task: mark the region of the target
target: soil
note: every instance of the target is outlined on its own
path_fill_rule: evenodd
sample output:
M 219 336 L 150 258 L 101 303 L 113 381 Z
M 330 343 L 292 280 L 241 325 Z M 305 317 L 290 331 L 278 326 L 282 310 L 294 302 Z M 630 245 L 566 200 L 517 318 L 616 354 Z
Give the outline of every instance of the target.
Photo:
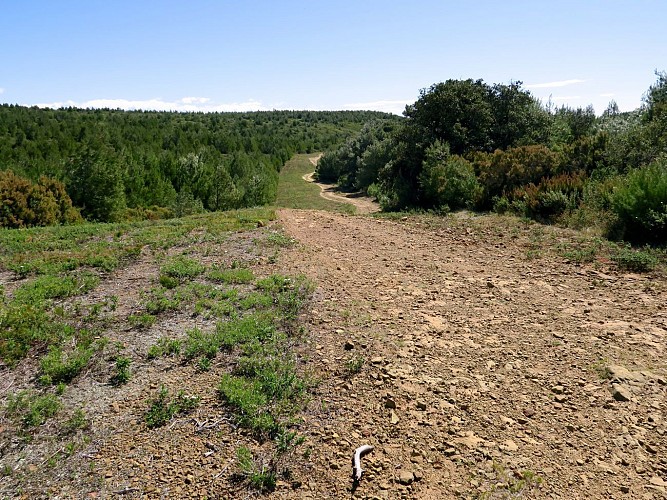
M 284 209 L 279 212 L 279 220 L 215 245 L 196 244 L 173 252 L 188 251 L 208 265 L 247 261 L 257 276 L 304 273 L 316 284 L 316 291 L 301 319 L 308 333 L 299 353 L 303 369 L 317 381 L 298 430 L 306 439 L 292 458 L 290 478 L 281 476 L 271 497 L 282 498 L 663 498 L 667 496 L 667 370 L 665 359 L 667 285 L 663 274 L 624 274 L 603 260 L 577 266 L 555 250 L 580 238 L 576 233 L 497 216 L 377 217 Z M 8 421 L 0 421 L 2 464 L 19 472 L 0 478 L 0 496 L 31 498 L 246 498 L 260 495 L 238 479 L 235 450 L 250 439 L 219 402 L 214 389 L 230 364 L 221 354 L 206 373 L 167 357 L 148 361 L 145 351 L 161 336 L 179 337 L 191 327 L 211 327 L 190 314 L 168 314 L 143 332 L 122 322 L 120 318 L 140 309 L 141 291 L 155 285 L 157 271 L 154 256 L 144 255 L 131 267 L 116 271 L 90 297 L 91 302 L 114 292 L 120 297 L 108 337 L 126 347 L 133 360 L 131 382 L 119 388 L 108 385 L 112 357 L 73 383 L 63 395 L 65 412 L 84 407 L 91 427 L 71 437 L 77 449 L 65 460 L 62 445 L 48 439 L 48 423 L 30 444 L 22 443 L 11 434 Z M 147 430 L 143 418 L 148 402 L 163 384 L 172 392 L 182 389 L 203 399 L 196 411 L 157 429 Z M 5 376 L 1 394 L 31 385 L 37 360 L 28 361 Z M 298 243 L 277 253 L 261 241 L 281 229 Z M 363 475 L 359 482 L 352 481 L 352 454 L 361 444 L 375 447 L 362 459 Z M 262 447 L 255 443 L 253 452 L 261 456 Z
M 547 248 L 575 239 L 574 233 L 492 216 L 412 217 L 397 221 L 310 211 L 282 210 L 279 218 L 286 232 L 301 243 L 278 262 L 289 273 L 305 273 L 319 285 L 309 316 L 313 342 L 310 364 L 324 380 L 309 407 L 304 428 L 313 450 L 309 465 L 299 475 L 305 483 L 296 491 L 281 483 L 276 496 L 299 498 L 466 498 L 665 498 L 667 485 L 667 374 L 665 354 L 667 288 L 663 277 L 619 273 L 603 261 L 577 266 Z M 353 449 L 367 443 L 375 449 L 362 460 L 365 471 L 358 485 L 351 480 Z
M 321 188 L 320 195 L 325 199 L 341 203 L 346 203 L 354 205 L 356 209 L 356 213 L 361 215 L 379 212 L 380 208 L 379 204 L 372 199 L 359 192 L 354 192 L 348 193 L 338 190 L 337 185 L 324 183 L 314 181 L 314 173 L 304 174 L 303 179 L 307 182 L 312 182 Z M 312 164 L 316 165 L 321 156 L 309 158 Z

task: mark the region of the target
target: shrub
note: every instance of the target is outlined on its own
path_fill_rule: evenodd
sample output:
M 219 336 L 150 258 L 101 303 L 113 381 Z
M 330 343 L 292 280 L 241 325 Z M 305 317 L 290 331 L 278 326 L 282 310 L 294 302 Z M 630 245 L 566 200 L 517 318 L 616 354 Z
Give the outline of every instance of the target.
M 562 162 L 562 156 L 558 153 L 549 150 L 546 146 L 536 145 L 511 148 L 505 151 L 497 150 L 491 154 L 478 153 L 473 159 L 473 163 L 478 174 L 478 179 L 483 189 L 482 205 L 489 206 L 494 196 L 501 196 L 523 186 L 530 184 L 539 184 L 542 179 L 556 174 Z
M 77 210 L 73 208 L 71 199 L 66 193 L 64 185 L 58 181 L 42 176 L 36 184 L 10 171 L 0 171 L 0 227 L 17 228 L 79 222 L 82 218 Z
M 460 156 L 450 155 L 448 146 L 437 141 L 434 145 L 428 148 L 420 177 L 420 183 L 425 199 L 425 205 L 431 207 L 442 207 L 446 206 L 452 209 L 463 208 L 472 204 L 478 195 L 480 188 L 476 178 L 472 164 Z
M 576 208 L 581 197 L 585 182 L 584 174 L 564 174 L 555 177 L 544 179 L 537 185 L 533 184 L 520 188 L 515 189 L 508 197 L 511 202 L 519 202 L 525 216 L 535 219 L 548 222 L 553 220 L 565 212 Z M 497 202 L 496 207 L 502 208 Z
M 612 259 L 620 269 L 629 271 L 640 272 L 648 272 L 654 269 L 658 263 L 658 259 L 653 255 L 646 251 L 636 250 L 626 247 L 622 247 L 612 256 Z
M 636 243 L 667 243 L 667 157 L 664 157 L 646 166 L 629 172 L 625 178 L 625 182 L 620 183 L 613 192 L 610 197 L 611 210 L 617 215 L 619 222 L 619 235 L 625 240 Z

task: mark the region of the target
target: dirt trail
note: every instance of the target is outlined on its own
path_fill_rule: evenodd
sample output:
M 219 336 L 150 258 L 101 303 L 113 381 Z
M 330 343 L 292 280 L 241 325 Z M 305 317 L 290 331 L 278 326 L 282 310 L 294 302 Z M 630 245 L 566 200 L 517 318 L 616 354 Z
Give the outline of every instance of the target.
M 314 179 L 314 172 L 303 175 L 302 178 L 307 182 L 311 182 L 315 184 L 321 189 L 320 196 L 331 201 L 355 205 L 357 214 L 366 214 L 379 212 L 380 208 L 378 203 L 374 202 L 371 198 L 364 196 L 359 193 L 341 193 L 335 191 L 337 185 L 317 182 Z M 315 157 L 309 158 L 310 162 L 315 166 L 322 155 Z
M 497 218 L 383 220 L 312 211 L 280 210 L 280 222 L 301 245 L 281 256 L 278 267 L 310 276 L 319 286 L 309 315 L 314 342 L 308 349 L 309 365 L 323 377 L 302 426 L 312 450 L 310 461 L 299 474 L 305 483 L 295 491 L 281 481 L 275 495 L 298 498 L 385 498 L 515 498 L 518 492 L 525 498 L 665 498 L 667 487 L 667 381 L 665 355 L 667 289 L 663 281 L 589 265 L 578 267 L 553 254 L 531 254 L 537 236 L 564 242 L 573 235 L 550 228 L 540 229 Z M 376 449 L 364 459 L 365 475 L 357 488 L 352 485 L 350 460 L 355 447 L 370 443 Z

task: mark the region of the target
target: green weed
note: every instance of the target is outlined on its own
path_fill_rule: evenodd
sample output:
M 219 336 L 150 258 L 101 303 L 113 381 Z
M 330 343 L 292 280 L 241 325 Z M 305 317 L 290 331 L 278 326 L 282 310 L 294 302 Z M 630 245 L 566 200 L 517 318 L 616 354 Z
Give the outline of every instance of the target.
M 208 279 L 219 283 L 232 284 L 240 284 L 251 283 L 254 279 L 254 274 L 250 269 L 242 268 L 232 268 L 228 269 L 214 268 L 206 275 Z
M 247 479 L 252 487 L 263 492 L 269 492 L 275 490 L 277 477 L 275 466 L 268 467 L 263 465 L 258 467 L 250 451 L 247 447 L 243 446 L 237 449 L 237 462 L 243 474 Z
M 165 337 L 158 339 L 157 343 L 153 345 L 148 349 L 147 356 L 150 359 L 167 356 L 176 356 L 180 354 L 182 345 L 182 341 L 177 339 L 172 339 Z
M 111 384 L 117 386 L 123 385 L 129 381 L 131 376 L 130 367 L 131 359 L 125 356 L 117 356 L 115 363 L 115 371 L 111 379 Z
M 164 276 L 182 281 L 194 278 L 204 273 L 206 267 L 195 260 L 181 255 L 171 259 L 162 266 L 161 271 L 161 276 Z
M 149 408 L 144 416 L 144 420 L 149 428 L 154 428 L 162 426 L 172 419 L 175 415 L 185 413 L 195 408 L 199 403 L 199 397 L 186 395 L 183 391 L 179 391 L 173 399 L 164 385 L 162 386 L 156 398 L 149 403 Z
M 634 250 L 628 247 L 620 247 L 611 258 L 613 262 L 615 262 L 619 269 L 628 271 L 644 273 L 654 270 L 658 263 L 658 259 L 653 254 L 648 251 Z
M 55 395 L 51 394 L 45 394 L 41 395 L 26 391 L 20 391 L 20 392 L 9 396 L 6 408 L 6 412 L 9 417 L 18 419 L 22 422 L 23 426 L 28 428 L 40 426 L 57 413 L 60 408 L 61 404 Z
M 88 364 L 94 352 L 94 347 L 87 345 L 80 345 L 73 350 L 65 353 L 62 348 L 58 346 L 51 346 L 47 355 L 40 360 L 40 382 L 45 385 L 57 384 L 61 382 L 68 383 L 72 381 Z

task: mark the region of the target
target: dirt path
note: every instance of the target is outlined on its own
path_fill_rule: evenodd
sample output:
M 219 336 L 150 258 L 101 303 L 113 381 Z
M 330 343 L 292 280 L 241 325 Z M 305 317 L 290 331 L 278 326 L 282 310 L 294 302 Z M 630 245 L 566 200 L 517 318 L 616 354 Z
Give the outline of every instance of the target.
M 305 354 L 310 367 L 323 378 L 303 423 L 311 461 L 299 472 L 304 484 L 295 490 L 281 481 L 275 495 L 298 498 L 400 498 L 665 498 L 667 486 L 667 374 L 665 352 L 667 291 L 664 281 L 616 272 L 601 265 L 576 266 L 553 254 L 535 252 L 537 238 L 546 246 L 574 238 L 569 233 L 496 218 L 382 220 L 311 211 L 282 210 L 279 218 L 287 233 L 301 244 L 279 258 L 278 267 L 310 276 L 319 286 L 309 315 L 314 341 Z M 371 443 L 376 449 L 364 459 L 365 474 L 357 488 L 352 485 L 350 461 L 355 446 Z
M 314 172 L 306 174 L 301 177 L 307 182 L 311 182 L 315 184 L 321 189 L 320 196 L 328 200 L 355 205 L 357 214 L 367 214 L 381 211 L 379 205 L 370 198 L 356 193 L 341 193 L 335 191 L 336 186 L 332 184 L 328 184 L 317 182 L 313 179 Z M 322 155 L 315 157 L 309 158 L 310 162 L 315 166 Z

